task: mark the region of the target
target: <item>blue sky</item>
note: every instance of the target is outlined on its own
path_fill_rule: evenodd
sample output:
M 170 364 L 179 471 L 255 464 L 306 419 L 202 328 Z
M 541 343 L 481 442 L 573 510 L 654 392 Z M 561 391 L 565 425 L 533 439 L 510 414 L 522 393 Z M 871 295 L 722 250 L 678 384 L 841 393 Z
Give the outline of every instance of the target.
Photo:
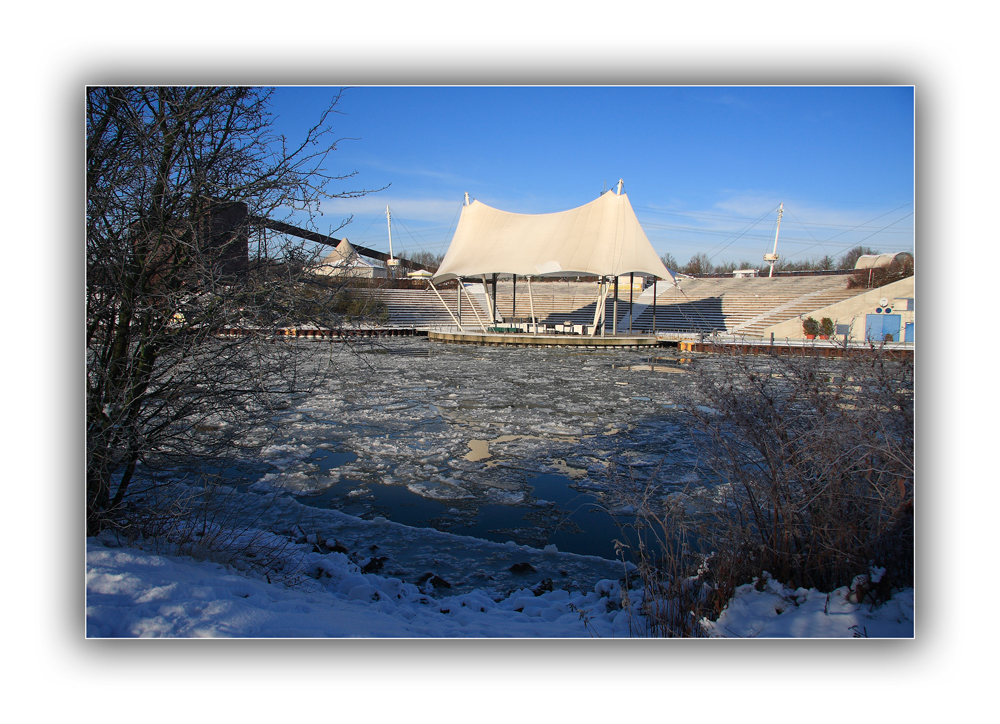
M 345 139 L 329 160 L 328 171 L 357 174 L 340 188 L 390 188 L 362 198 L 326 201 L 320 231 L 329 231 L 349 215 L 354 221 L 334 235 L 388 252 L 385 206 L 393 212 L 393 250 L 445 252 L 466 193 L 488 205 L 518 213 L 548 213 L 584 205 L 622 178 L 632 206 L 657 253 L 670 252 L 682 266 L 694 253 L 705 252 L 716 262 L 746 260 L 758 266 L 772 245 L 778 204 L 785 203 L 778 248 L 781 257 L 796 260 L 839 255 L 858 243 L 883 251 L 913 251 L 914 167 L 913 89 L 907 87 L 357 87 L 344 89 L 333 124 L 336 135 Z M 285 87 L 275 92 L 273 107 L 279 131 L 296 138 L 339 89 Z

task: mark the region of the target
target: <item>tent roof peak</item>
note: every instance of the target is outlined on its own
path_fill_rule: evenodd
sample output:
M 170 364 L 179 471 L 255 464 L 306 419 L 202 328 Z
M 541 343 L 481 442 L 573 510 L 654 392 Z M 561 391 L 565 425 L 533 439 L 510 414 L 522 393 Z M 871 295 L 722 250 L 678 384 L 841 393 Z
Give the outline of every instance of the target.
M 674 278 L 652 247 L 636 217 L 619 180 L 618 187 L 579 207 L 555 213 L 525 214 L 502 211 L 475 200 L 462 208 L 461 216 L 447 253 L 433 280 L 439 282 L 459 277 L 498 273 L 532 276 L 616 275 L 637 272 L 664 279 Z

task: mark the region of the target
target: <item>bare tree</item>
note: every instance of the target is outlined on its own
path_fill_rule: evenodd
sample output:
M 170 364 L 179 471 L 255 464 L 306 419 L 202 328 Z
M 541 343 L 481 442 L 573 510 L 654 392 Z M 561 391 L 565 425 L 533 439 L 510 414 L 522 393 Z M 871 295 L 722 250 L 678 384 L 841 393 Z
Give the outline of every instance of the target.
M 818 261 L 814 265 L 816 269 L 824 271 L 833 270 L 835 267 L 835 263 L 834 259 L 828 255 L 825 255 Z
M 700 252 L 693 255 L 683 270 L 684 273 L 692 275 L 709 274 L 713 273 L 714 267 L 709 257 L 704 252 Z
M 328 305 L 341 286 L 338 280 L 314 276 L 309 271 L 316 254 L 297 240 L 255 231 L 255 220 L 300 210 L 313 219 L 323 198 L 360 196 L 368 191 L 332 190 L 333 185 L 353 176 L 328 174 L 324 166 L 337 145 L 328 124 L 340 94 L 296 146 L 273 133 L 268 112 L 269 89 L 229 87 L 164 88 L 94 87 L 87 89 L 86 128 L 87 319 L 86 323 L 87 495 L 88 535 L 115 524 L 128 504 L 127 496 L 152 460 L 188 459 L 215 460 L 261 443 L 251 432 L 265 423 L 279 398 L 302 391 L 324 369 L 304 360 L 293 342 L 272 333 L 275 328 L 291 324 L 336 325 L 339 321 Z
M 431 271 L 436 271 L 439 267 L 444 258 L 444 254 L 421 250 L 418 251 L 404 251 L 400 254 L 400 258 L 411 261 L 424 266 Z

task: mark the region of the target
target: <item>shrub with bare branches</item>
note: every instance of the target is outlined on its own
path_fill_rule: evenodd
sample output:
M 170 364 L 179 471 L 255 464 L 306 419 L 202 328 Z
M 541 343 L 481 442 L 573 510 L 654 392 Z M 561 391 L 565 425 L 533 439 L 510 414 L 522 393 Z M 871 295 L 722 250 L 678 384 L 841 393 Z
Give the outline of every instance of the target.
M 617 506 L 629 505 L 636 513 L 631 545 L 642 584 L 648 635 L 698 635 L 697 620 L 719 614 L 738 585 L 774 578 L 790 586 L 832 591 L 874 568 L 886 569 L 876 589 L 859 592 L 859 598 L 887 596 L 893 587 L 913 586 L 914 395 L 912 358 L 897 358 L 878 347 L 849 350 L 844 358 L 755 356 L 718 350 L 699 367 L 695 392 L 686 400 L 685 413 L 702 462 L 713 477 L 718 504 L 694 515 L 685 511 L 678 496 L 668 496 L 624 475 L 613 477 Z
M 615 508 L 633 511 L 632 522 L 622 522 L 622 539 L 616 541 L 616 550 L 625 565 L 624 596 L 637 597 L 641 614 L 630 626 L 633 635 L 651 637 L 697 637 L 703 632 L 699 623 L 703 617 L 716 617 L 722 606 L 708 577 L 710 556 L 705 554 L 702 543 L 705 533 L 685 508 L 684 495 L 662 496 L 647 479 L 638 481 L 630 475 L 612 472 L 611 501 Z M 638 590 L 631 593 L 634 583 Z
M 847 584 L 873 564 L 887 568 L 886 585 L 912 585 L 914 452 L 913 435 L 913 367 L 911 358 L 895 358 L 876 348 L 850 350 L 844 358 L 832 362 L 813 357 L 758 357 L 725 353 L 711 373 L 701 374 L 698 387 L 700 404 L 689 407 L 703 459 L 722 481 L 726 500 L 714 525 L 716 554 L 713 566 L 730 585 L 748 582 L 766 572 L 784 583 L 828 590 Z

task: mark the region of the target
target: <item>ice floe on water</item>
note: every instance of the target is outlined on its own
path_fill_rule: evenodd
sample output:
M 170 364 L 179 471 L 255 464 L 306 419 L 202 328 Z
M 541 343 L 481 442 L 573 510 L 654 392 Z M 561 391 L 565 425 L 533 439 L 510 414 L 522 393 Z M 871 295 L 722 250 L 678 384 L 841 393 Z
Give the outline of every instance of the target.
M 583 430 L 580 428 L 567 426 L 562 424 L 554 423 L 549 423 L 545 424 L 532 426 L 532 430 L 544 435 L 571 436 L 577 437 L 583 434 Z
M 278 436 L 263 453 L 269 469 L 252 487 L 299 496 L 306 505 L 342 510 L 369 519 L 380 516 L 418 526 L 472 531 L 495 542 L 510 536 L 517 542 L 545 545 L 563 532 L 563 549 L 614 557 L 613 522 L 608 517 L 606 495 L 613 475 L 627 470 L 632 479 L 645 481 L 667 493 L 705 482 L 691 471 L 697 466 L 688 433 L 670 406 L 691 385 L 691 375 L 656 375 L 646 352 L 555 349 L 491 348 L 439 344 L 420 338 L 397 338 L 342 350 L 334 359 L 336 373 L 326 385 L 279 412 Z M 546 494 L 538 495 L 532 482 L 546 475 Z M 539 516 L 541 508 L 553 508 L 551 515 Z
M 445 480 L 438 483 L 431 483 L 425 484 L 415 483 L 411 483 L 406 486 L 409 491 L 423 497 L 441 500 L 452 500 L 473 498 L 474 497 L 458 484 L 454 481 Z

